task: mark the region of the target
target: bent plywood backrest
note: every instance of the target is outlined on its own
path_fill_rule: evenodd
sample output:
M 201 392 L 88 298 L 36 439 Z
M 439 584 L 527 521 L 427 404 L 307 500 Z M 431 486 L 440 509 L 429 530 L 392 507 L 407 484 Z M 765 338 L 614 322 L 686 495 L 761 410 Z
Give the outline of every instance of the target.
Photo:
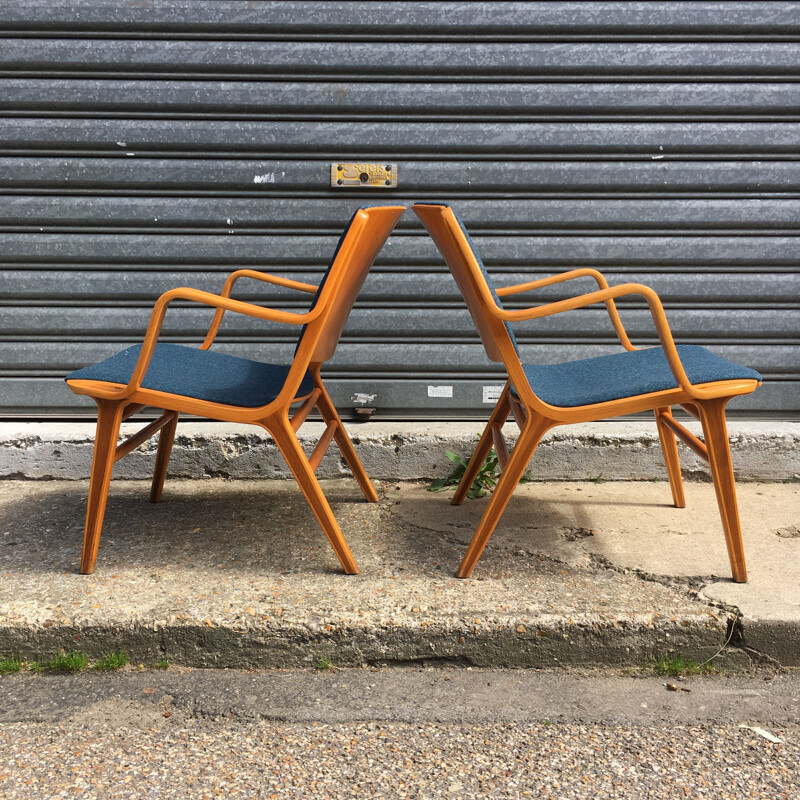
M 405 210 L 405 206 L 375 207 L 360 208 L 355 215 L 366 214 L 370 223 L 358 233 L 358 238 L 352 248 L 347 246 L 349 236 L 346 236 L 334 258 L 331 271 L 338 272 L 339 260 L 345 260 L 349 262 L 330 302 L 330 306 L 315 345 L 311 359 L 311 363 L 321 363 L 332 357 L 357 295 L 377 255 L 397 222 Z
M 488 292 L 492 291 L 490 283 L 455 212 L 446 204 L 415 204 L 412 209 L 420 219 L 444 258 L 465 300 L 474 323 L 480 335 L 489 360 L 497 362 L 505 362 L 498 340 L 507 340 L 510 348 L 516 351 L 516 345 L 509 327 L 485 312 L 483 307 L 487 301 L 481 296 L 474 275 L 483 274 Z

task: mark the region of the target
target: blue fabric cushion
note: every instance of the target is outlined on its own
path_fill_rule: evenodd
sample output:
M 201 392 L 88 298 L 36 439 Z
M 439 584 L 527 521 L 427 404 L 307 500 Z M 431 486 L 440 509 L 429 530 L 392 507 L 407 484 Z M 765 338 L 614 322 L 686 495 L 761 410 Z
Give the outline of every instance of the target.
M 284 385 L 290 367 L 265 363 L 196 348 L 166 343 L 157 343 L 148 369 L 142 382 L 143 388 L 224 404 L 242 407 L 256 407 L 265 405 L 275 399 Z M 142 346 L 135 345 L 99 363 L 76 371 L 67 376 L 67 380 L 95 380 L 123 384 L 128 384 Z M 313 377 L 307 372 L 298 391 L 298 395 L 305 395 L 314 389 Z
M 553 365 L 522 364 L 523 369 L 533 391 L 543 402 L 560 407 L 572 407 L 599 403 L 677 387 L 662 347 L 655 347 Z M 760 374 L 753 370 L 736 364 L 720 357 L 703 347 L 694 345 L 679 345 L 677 349 L 689 380 L 693 384 L 735 379 L 761 380 Z

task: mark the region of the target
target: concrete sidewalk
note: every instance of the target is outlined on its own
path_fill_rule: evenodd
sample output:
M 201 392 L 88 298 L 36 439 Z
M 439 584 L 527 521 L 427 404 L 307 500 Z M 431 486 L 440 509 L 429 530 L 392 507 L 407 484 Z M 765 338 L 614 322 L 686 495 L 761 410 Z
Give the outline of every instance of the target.
M 484 507 L 485 498 L 452 508 L 447 493 L 429 493 L 421 483 L 379 482 L 380 504 L 365 504 L 353 480 L 326 480 L 322 484 L 362 571 L 360 576 L 345 576 L 296 485 L 291 481 L 168 480 L 163 503 L 150 505 L 145 482 L 119 480 L 112 484 L 97 570 L 91 577 L 77 574 L 87 490 L 87 481 L 4 481 L 0 486 L 0 657 L 47 658 L 59 649 L 79 649 L 94 657 L 122 649 L 136 662 L 151 663 L 163 658 L 185 665 L 256 667 L 312 666 L 322 657 L 337 665 L 434 663 L 505 667 L 549 667 L 563 665 L 645 665 L 670 652 L 701 660 L 714 656 L 732 633 L 732 646 L 717 662 L 732 669 L 770 658 L 786 666 L 800 666 L 800 484 L 740 482 L 739 493 L 750 577 L 748 585 L 732 584 L 712 484 L 687 482 L 687 509 L 673 509 L 667 482 L 530 483 L 519 487 L 471 580 L 452 577 Z

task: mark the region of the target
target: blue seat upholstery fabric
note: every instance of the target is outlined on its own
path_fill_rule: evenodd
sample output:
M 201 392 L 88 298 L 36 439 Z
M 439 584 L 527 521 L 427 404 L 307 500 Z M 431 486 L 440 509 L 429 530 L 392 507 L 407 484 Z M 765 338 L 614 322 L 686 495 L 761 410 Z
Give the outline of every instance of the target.
M 142 387 L 187 397 L 247 408 L 265 405 L 277 398 L 291 367 L 264 363 L 204 350 L 166 343 L 157 343 L 150 366 L 142 382 Z M 76 371 L 67 376 L 66 380 L 96 380 L 124 384 L 128 383 L 139 355 L 140 345 L 135 345 L 102 362 Z M 316 293 L 308 310 L 314 309 L 343 242 L 357 214 L 356 209 L 341 235 L 329 264 L 320 281 Z M 298 397 L 308 393 L 314 389 L 313 377 L 307 371 L 298 391 Z M 299 347 L 308 326 L 303 324 L 295 351 Z
M 653 347 L 553 365 L 522 364 L 523 369 L 533 391 L 543 401 L 556 407 L 574 407 L 630 397 L 677 387 L 662 347 Z M 691 384 L 737 379 L 761 380 L 760 374 L 754 370 L 741 366 L 720 357 L 703 347 L 694 345 L 678 345 L 677 350 Z
M 248 408 L 265 405 L 275 399 L 284 385 L 291 366 L 269 364 L 206 350 L 168 343 L 156 343 L 153 358 L 142 382 L 144 388 L 207 401 Z M 93 380 L 124 384 L 129 382 L 142 346 L 135 345 L 99 363 L 76 371 L 67 376 L 67 380 Z M 313 377 L 307 371 L 297 395 L 305 395 L 314 389 Z

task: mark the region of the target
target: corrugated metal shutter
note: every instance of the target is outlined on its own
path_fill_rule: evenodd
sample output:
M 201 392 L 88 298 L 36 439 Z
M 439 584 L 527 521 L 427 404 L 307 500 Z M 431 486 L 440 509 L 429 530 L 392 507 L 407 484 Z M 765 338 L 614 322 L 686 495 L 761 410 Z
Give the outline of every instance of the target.
M 678 342 L 707 344 L 718 353 L 759 369 L 767 379 L 760 392 L 735 404 L 742 411 L 787 414 L 800 410 L 799 258 L 800 208 L 800 3 L 210 2 L 25 2 L 0 4 L 0 289 L 6 305 L 0 323 L 0 412 L 10 415 L 66 415 L 94 411 L 61 383 L 66 371 L 109 355 L 141 338 L 154 297 L 176 284 L 218 290 L 227 271 L 242 264 L 312 280 L 326 262 L 346 218 L 361 202 L 448 199 L 459 209 L 500 285 L 583 265 L 601 266 L 612 281 L 641 280 L 661 292 Z M 411 416 L 486 414 L 481 387 L 498 383 L 444 264 L 410 212 L 375 265 L 326 375 L 338 403 L 346 408 L 354 391 L 374 393 L 381 413 Z M 601 307 L 522 325 L 519 335 L 527 360 L 548 362 L 612 352 L 615 338 Z M 285 332 L 231 316 L 218 342 L 221 350 L 268 360 L 290 356 L 292 345 Z M 398 162 L 399 188 L 367 192 L 330 189 L 330 163 L 338 160 Z M 173 342 L 199 342 L 209 315 L 187 305 L 168 314 L 164 337 Z M 646 310 L 632 302 L 623 313 L 636 343 L 656 343 Z M 429 385 L 452 385 L 453 397 L 428 397 Z M 246 286 L 241 297 L 271 301 L 261 286 Z

